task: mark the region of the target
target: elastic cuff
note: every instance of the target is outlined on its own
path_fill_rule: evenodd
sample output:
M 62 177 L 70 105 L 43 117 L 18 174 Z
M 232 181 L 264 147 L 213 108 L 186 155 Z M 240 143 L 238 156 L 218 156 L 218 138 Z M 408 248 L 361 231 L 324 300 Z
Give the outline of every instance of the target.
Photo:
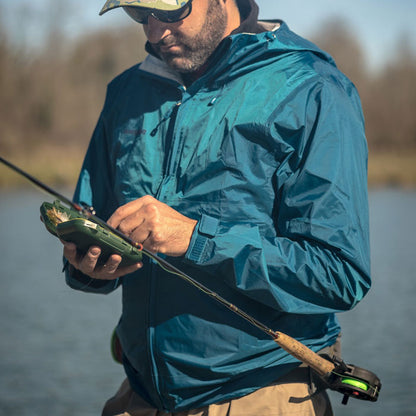
M 84 274 L 78 270 L 74 268 L 70 263 L 66 268 L 65 275 L 66 273 L 66 280 L 69 286 L 75 289 L 81 290 L 87 287 L 97 290 L 109 285 L 110 281 L 106 280 L 94 279 L 89 276 Z M 115 285 L 119 284 L 118 283 L 118 279 L 115 280 Z

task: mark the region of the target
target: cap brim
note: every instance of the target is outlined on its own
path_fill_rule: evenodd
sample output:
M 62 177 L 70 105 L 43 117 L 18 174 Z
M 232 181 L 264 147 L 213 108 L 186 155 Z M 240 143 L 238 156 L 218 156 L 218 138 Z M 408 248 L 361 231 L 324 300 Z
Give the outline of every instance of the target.
M 120 7 L 136 7 L 168 11 L 176 10 L 181 8 L 185 6 L 190 0 L 107 0 L 105 4 L 99 13 L 100 16 L 110 10 Z

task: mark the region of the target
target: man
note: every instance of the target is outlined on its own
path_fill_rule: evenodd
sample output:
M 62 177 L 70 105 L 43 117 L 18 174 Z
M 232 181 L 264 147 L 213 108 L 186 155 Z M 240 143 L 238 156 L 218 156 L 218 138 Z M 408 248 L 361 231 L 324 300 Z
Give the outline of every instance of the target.
M 87 153 L 74 198 L 89 204 L 110 224 L 150 250 L 168 257 L 176 266 L 268 326 L 288 334 L 318 352 L 333 352 L 340 329 L 334 313 L 351 309 L 368 291 L 370 284 L 366 166 L 367 151 L 360 102 L 354 87 L 336 68 L 331 58 L 312 44 L 291 32 L 283 22 L 257 22 L 258 9 L 253 0 L 108 0 L 101 13 L 120 6 L 144 27 L 149 55 L 144 62 L 127 70 L 109 84 L 105 104 Z M 123 286 L 123 312 L 117 329 L 128 379 L 106 406 L 102 414 L 162 415 L 332 415 L 331 406 L 316 376 L 266 336 L 195 289 L 145 258 L 143 263 L 119 268 L 120 256 L 112 255 L 102 267 L 96 263 L 101 249 L 93 246 L 83 258 L 78 256 L 74 244 L 65 244 L 64 254 L 71 265 L 67 268 L 67 284 L 79 290 L 106 293 Z

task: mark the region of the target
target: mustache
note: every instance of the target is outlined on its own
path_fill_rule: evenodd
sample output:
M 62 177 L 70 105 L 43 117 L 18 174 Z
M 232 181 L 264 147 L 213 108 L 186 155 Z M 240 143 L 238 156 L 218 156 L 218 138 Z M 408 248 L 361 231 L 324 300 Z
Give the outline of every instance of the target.
M 151 43 L 152 46 L 157 48 L 163 46 L 167 47 L 183 43 L 180 38 L 180 36 L 176 36 L 170 35 L 160 40 L 156 43 Z

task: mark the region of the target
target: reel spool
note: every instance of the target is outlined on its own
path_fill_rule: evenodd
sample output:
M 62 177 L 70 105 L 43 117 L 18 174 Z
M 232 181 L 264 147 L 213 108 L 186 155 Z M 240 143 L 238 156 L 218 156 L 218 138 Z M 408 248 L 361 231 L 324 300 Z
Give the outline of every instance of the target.
M 330 374 L 326 381 L 330 389 L 339 392 L 344 395 L 342 402 L 342 404 L 346 405 L 350 397 L 373 402 L 377 401 L 380 390 L 382 385 L 380 379 L 375 374 L 370 371 L 351 364 L 347 364 L 336 358 L 331 359 L 335 363 L 335 368 Z

